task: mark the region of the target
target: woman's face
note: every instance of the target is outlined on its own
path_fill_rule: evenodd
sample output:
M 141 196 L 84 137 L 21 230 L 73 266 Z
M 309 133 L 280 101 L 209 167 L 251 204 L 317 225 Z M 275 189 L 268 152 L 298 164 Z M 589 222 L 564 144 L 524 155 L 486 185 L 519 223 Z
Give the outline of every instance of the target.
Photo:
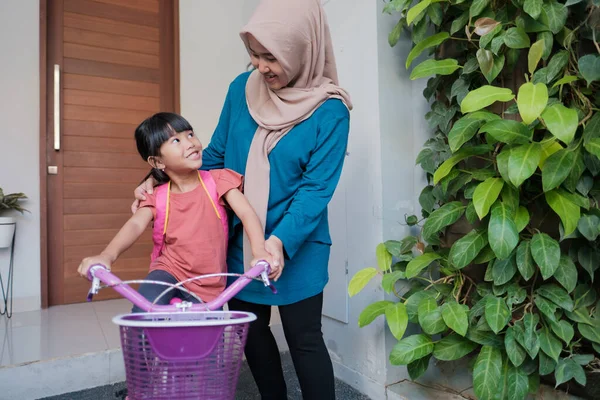
M 250 55 L 252 64 L 261 74 L 263 78 L 271 90 L 278 90 L 286 86 L 288 83 L 287 79 L 282 67 L 272 54 L 255 39 L 252 35 L 248 35 L 248 42 Z

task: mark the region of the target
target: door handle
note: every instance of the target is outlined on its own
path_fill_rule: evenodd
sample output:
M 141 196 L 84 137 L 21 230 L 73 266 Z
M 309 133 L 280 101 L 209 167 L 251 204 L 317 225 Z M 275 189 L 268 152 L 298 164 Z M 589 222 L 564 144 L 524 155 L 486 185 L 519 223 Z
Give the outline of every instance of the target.
M 60 148 L 60 65 L 56 64 L 54 66 L 54 113 L 53 117 L 54 127 L 54 150 L 59 152 Z

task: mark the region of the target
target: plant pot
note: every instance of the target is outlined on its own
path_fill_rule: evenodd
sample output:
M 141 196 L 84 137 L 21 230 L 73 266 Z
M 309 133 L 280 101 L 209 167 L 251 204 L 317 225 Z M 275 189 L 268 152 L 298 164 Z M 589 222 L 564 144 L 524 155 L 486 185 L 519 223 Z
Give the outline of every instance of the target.
M 16 219 L 12 217 L 0 217 L 0 248 L 6 248 L 11 247 L 16 225 Z

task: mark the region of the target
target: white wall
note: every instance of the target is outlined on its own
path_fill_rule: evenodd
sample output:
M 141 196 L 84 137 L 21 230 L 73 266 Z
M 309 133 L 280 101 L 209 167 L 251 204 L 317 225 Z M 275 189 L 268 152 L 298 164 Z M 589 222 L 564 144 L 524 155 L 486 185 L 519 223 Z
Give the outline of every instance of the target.
M 23 216 L 17 213 L 18 219 L 14 269 L 14 312 L 26 311 L 40 308 L 40 217 L 39 162 L 39 2 L 35 0 L 1 0 L 0 5 L 0 52 L 2 59 L 0 67 L 0 119 L 2 126 L 0 133 L 0 185 L 6 193 L 23 192 L 30 198 L 22 205 L 31 211 Z M 7 249 L 0 249 L 0 268 L 5 284 L 9 257 Z

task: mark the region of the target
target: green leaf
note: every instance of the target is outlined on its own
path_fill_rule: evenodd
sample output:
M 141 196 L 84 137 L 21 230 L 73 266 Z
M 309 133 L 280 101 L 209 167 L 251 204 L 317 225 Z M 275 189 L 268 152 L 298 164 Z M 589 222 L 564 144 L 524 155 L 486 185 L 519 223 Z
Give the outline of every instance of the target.
M 409 296 L 405 302 L 408 317 L 410 322 L 414 323 L 418 323 L 418 307 L 421 301 L 425 298 L 434 298 L 434 294 L 430 291 L 424 290 L 420 290 Z
M 524 400 L 528 394 L 529 386 L 529 379 L 527 374 L 520 368 L 510 365 L 509 364 L 508 373 L 508 399 L 515 400 Z
M 560 355 L 562 349 L 562 345 L 558 338 L 547 328 L 543 328 L 539 334 L 540 347 L 544 353 L 557 362 Z
M 525 280 L 527 281 L 534 275 L 535 271 L 535 266 L 533 262 L 533 258 L 531 252 L 531 240 L 523 240 L 519 245 L 517 249 L 516 257 L 516 261 L 519 271 Z
M 441 4 L 437 3 L 432 3 L 427 9 L 427 14 L 432 22 L 436 25 L 438 26 L 441 24 L 443 16 L 443 12 Z
M 595 270 L 596 271 L 600 265 L 600 254 L 597 249 L 586 246 L 582 246 L 578 251 L 578 260 L 582 267 L 587 271 L 591 278 L 592 282 L 594 281 Z
M 409 10 L 406 16 L 408 25 L 411 25 L 416 18 L 431 4 L 431 0 L 422 0 Z
M 595 358 L 595 356 L 591 354 L 578 354 L 572 356 L 572 360 L 575 362 L 579 365 L 585 366 L 591 363 Z
M 382 287 L 386 293 L 390 294 L 391 292 L 392 294 L 396 282 L 401 279 L 405 279 L 405 272 L 403 271 L 395 271 L 391 273 L 389 273 L 384 275 L 382 281 Z
M 548 157 L 542 168 L 542 176 L 543 190 L 547 192 L 558 187 L 569 175 L 575 159 L 575 154 L 571 151 L 567 149 L 561 149 Z
M 586 307 L 590 306 L 596 302 L 597 297 L 595 289 L 586 284 L 579 284 L 575 289 L 573 293 L 573 297 L 575 301 L 574 304 L 574 308 Z
M 385 313 L 386 308 L 390 305 L 393 305 L 394 303 L 390 301 L 378 301 L 367 306 L 360 314 L 358 319 L 358 323 L 359 327 L 363 327 L 369 325 L 377 317 Z
M 514 95 L 510 89 L 494 87 L 494 86 L 485 85 L 468 93 L 461 103 L 461 111 L 463 114 L 475 111 L 480 110 L 498 101 L 506 102 L 513 99 Z
M 488 122 L 480 128 L 480 133 L 488 133 L 495 139 L 501 142 L 512 144 L 514 143 L 519 144 L 525 144 L 530 142 L 534 133 L 523 124 L 517 121 L 499 119 L 501 120 L 495 120 Z
M 531 47 L 528 54 L 528 67 L 530 74 L 534 73 L 540 60 L 542 57 L 544 51 L 544 47 L 545 43 L 543 39 L 535 42 Z M 525 0 L 531 2 L 539 2 L 541 11 L 541 0 Z
M 573 140 L 578 124 L 578 120 L 577 111 L 573 109 L 570 109 L 559 103 L 556 103 L 545 110 L 542 115 L 542 118 L 548 129 L 555 137 L 567 144 L 568 144 Z
M 465 148 L 463 148 L 457 152 L 451 157 L 449 158 L 440 165 L 433 175 L 434 184 L 438 184 L 440 180 L 447 176 L 456 164 L 465 159 L 471 156 L 483 154 L 491 151 L 492 147 L 488 145 L 482 145 Z
M 434 345 L 429 336 L 424 334 L 417 334 L 405 338 L 396 343 L 391 352 L 389 357 L 391 365 L 406 365 L 424 357 L 432 353 L 433 351 Z
M 436 359 L 444 361 L 453 361 L 461 358 L 472 352 L 478 345 L 475 343 L 458 335 L 453 333 L 443 338 L 434 345 L 433 355 Z
M 525 359 L 526 353 L 522 346 L 518 344 L 515 338 L 514 327 L 509 327 L 506 331 L 504 339 L 505 346 L 508 357 L 514 366 L 520 366 Z
M 514 220 L 518 232 L 520 232 L 529 224 L 530 220 L 530 216 L 528 211 L 526 207 L 520 206 L 517 210 Z
M 569 200 L 557 190 L 553 190 L 545 193 L 546 201 L 550 206 L 559 216 L 564 228 L 564 236 L 567 236 L 574 232 L 580 217 L 580 207 Z
M 468 9 L 461 14 L 458 18 L 454 19 L 451 25 L 450 34 L 453 35 L 457 32 L 462 31 L 469 20 L 469 14 Z
M 578 329 L 582 336 L 587 339 L 593 342 L 600 344 L 600 330 L 598 326 L 591 326 L 587 324 L 579 323 L 578 324 Z
M 511 215 L 511 211 L 505 204 L 500 202 L 495 205 L 492 209 L 491 215 L 488 226 L 488 240 L 491 248 L 499 259 L 507 259 L 519 242 L 519 237 L 517 229 Z
M 508 399 L 508 377 L 509 367 L 511 366 L 510 362 L 508 358 L 503 356 L 502 359 L 501 375 L 501 379 L 498 383 L 497 391 L 496 395 L 494 399 Z
M 578 61 L 579 71 L 587 83 L 588 88 L 592 82 L 600 80 L 600 57 L 596 54 L 591 54 L 581 57 Z
M 437 235 L 443 228 L 456 222 L 463 214 L 466 207 L 458 201 L 448 203 L 432 212 L 423 225 L 423 237 L 427 240 Z
M 538 294 L 544 297 L 565 310 L 571 312 L 573 311 L 573 302 L 572 300 L 566 291 L 557 285 L 553 284 L 547 284 L 538 288 L 536 291 Z
M 542 113 L 546 107 L 548 100 L 548 90 L 545 84 L 542 83 L 534 84 L 528 81 L 519 88 L 517 100 L 518 109 L 524 123 L 528 125 L 537 119 Z
M 467 332 L 468 326 L 468 307 L 464 305 L 461 305 L 454 301 L 451 301 L 446 303 L 441 307 L 442 311 L 442 317 L 446 325 L 451 329 L 460 335 L 465 336 Z
M 560 248 L 558 243 L 548 235 L 544 233 L 539 233 L 534 235 L 531 241 L 531 252 L 534 260 L 539 265 L 542 276 L 544 280 L 549 279 L 554 273 L 559 266 L 560 258 Z
M 584 147 L 587 151 L 595 156 L 595 157 L 600 158 L 600 138 L 593 138 L 591 139 L 590 139 L 584 143 Z
M 539 143 L 536 142 L 518 146 L 511 149 L 508 164 L 508 174 L 511 182 L 517 187 L 518 187 L 527 179 L 532 176 L 537 168 L 541 155 L 541 147 Z
M 538 165 L 540 169 L 544 167 L 545 162 L 548 158 L 550 156 L 558 151 L 563 149 L 562 145 L 559 144 L 554 138 L 550 140 L 544 141 L 541 142 L 542 150 L 540 161 Z
M 386 271 L 391 268 L 392 260 L 392 256 L 383 243 L 379 243 L 376 248 L 376 255 L 378 266 L 381 271 Z
M 584 237 L 590 241 L 595 241 L 600 233 L 600 216 L 593 214 L 585 214 L 581 216 L 578 222 L 578 230 Z
M 480 68 L 484 75 L 489 74 L 492 70 L 494 62 L 493 58 L 493 54 L 491 51 L 480 48 L 476 53 L 476 57 L 478 61 Z
M 469 327 L 467 334 L 467 339 L 484 346 L 490 346 L 498 348 L 503 348 L 503 343 L 501 337 L 488 330 L 489 331 L 482 330 L 478 328 L 473 327 Z
M 564 5 L 559 3 L 555 0 L 553 0 L 545 3 L 542 8 L 540 16 L 539 21 L 546 26 L 549 27 L 553 34 L 558 34 L 563 28 L 566 22 L 568 10 Z
M 592 117 L 586 124 L 583 134 L 584 141 L 598 137 L 600 137 L 600 113 L 596 112 Z
M 406 20 L 405 18 L 401 18 L 390 32 L 388 36 L 388 43 L 390 47 L 394 47 L 396 45 L 400 38 L 400 36 L 406 24 Z
M 539 342 L 539 338 L 537 333 L 536 328 L 539 322 L 539 315 L 529 314 L 524 315 L 523 324 L 524 328 L 523 335 L 523 343 L 520 342 L 528 353 L 532 359 L 538 354 L 540 346 Z M 519 336 L 517 334 L 517 340 L 519 340 Z
M 361 291 L 378 272 L 375 268 L 370 267 L 359 271 L 354 275 L 350 282 L 348 286 L 348 293 L 350 297 L 352 297 Z
M 525 0 L 523 4 L 523 8 L 525 12 L 531 16 L 532 18 L 537 19 L 540 14 L 542 9 L 543 1 L 541 0 Z
M 487 6 L 490 2 L 492 0 L 474 0 L 471 4 L 469 11 L 470 15 L 470 17 L 475 17 L 479 15 Z
M 547 320 L 552 321 L 557 321 L 556 316 L 556 311 L 558 307 L 553 303 L 540 296 L 535 296 L 534 301 L 537 308 L 546 316 Z
M 554 88 L 554 87 L 562 85 L 571 83 L 577 81 L 579 78 L 577 76 L 565 75 L 565 76 L 553 84 L 555 85 L 551 86 Z
M 502 358 L 500 350 L 490 346 L 483 346 L 475 362 L 473 373 L 473 383 L 475 395 L 481 400 L 494 400 L 501 377 Z
M 473 201 L 476 212 L 480 219 L 483 219 L 488 213 L 491 206 L 497 199 L 504 185 L 504 181 L 500 178 L 489 178 L 478 185 L 473 194 Z
M 544 47 L 542 57 L 543 60 L 547 60 L 548 58 L 551 54 L 554 42 L 554 37 L 552 33 L 550 32 L 539 32 L 537 35 L 537 40 L 542 40 L 544 43 Z
M 407 365 L 407 370 L 411 379 L 415 380 L 422 376 L 426 371 L 429 365 L 429 362 L 431 358 L 431 354 L 419 359 L 412 362 Z
M 572 312 L 566 311 L 565 314 L 570 320 L 583 324 L 588 324 L 586 325 L 594 326 L 594 322 L 591 318 L 587 309 L 585 308 L 580 308 L 576 309 Z
M 559 265 L 557 269 L 554 274 L 554 278 L 567 290 L 567 293 L 571 293 L 575 288 L 577 284 L 577 279 L 578 275 L 576 266 L 568 255 L 561 255 Z
M 542 352 L 540 353 L 539 354 L 539 374 L 543 376 L 548 375 L 555 371 L 556 366 L 557 362 L 543 352 Z
M 497 334 L 506 326 L 510 319 L 511 315 L 510 311 L 504 300 L 498 297 L 490 296 L 486 302 L 485 311 L 485 317 L 487 322 L 494 332 Z
M 526 32 L 522 29 L 517 27 L 512 27 L 507 30 L 504 36 L 504 42 L 506 46 L 510 48 L 517 49 L 528 48 L 530 45 L 530 41 L 529 37 Z
M 552 330 L 558 337 L 564 341 L 567 346 L 569 345 L 574 336 L 574 330 L 572 325 L 568 321 L 563 320 L 556 322 L 550 321 L 550 326 Z
M 535 394 L 539 391 L 540 383 L 540 374 L 536 372 L 535 372 L 533 373 L 532 373 L 528 376 L 529 394 Z
M 453 126 L 448 135 L 448 143 L 452 152 L 456 152 L 461 146 L 472 138 L 477 132 L 483 123 L 483 121 L 470 118 L 467 115 L 455 122 Z
M 420 42 L 412 49 L 408 55 L 406 63 L 406 69 L 408 69 L 414 60 L 416 58 L 426 49 L 438 46 L 451 36 L 446 32 L 441 32 L 427 38 Z
M 487 232 L 484 230 L 473 230 L 453 244 L 449 254 L 449 261 L 455 268 L 460 269 L 470 264 L 484 247 L 488 244 Z
M 426 253 L 416 257 L 408 263 L 405 274 L 407 279 L 413 278 L 419 274 L 422 270 L 430 265 L 434 261 L 441 258 L 441 256 L 435 253 Z
M 571 359 L 566 358 L 559 361 L 555 371 L 555 379 L 556 383 L 555 387 L 557 387 L 561 384 L 566 382 L 574 378 L 581 384 L 585 386 L 586 380 L 585 372 L 581 366 Z
M 391 332 L 397 340 L 401 340 L 406 330 L 408 323 L 408 317 L 405 304 L 401 303 L 396 303 L 387 306 L 385 310 L 386 319 Z
M 442 317 L 441 309 L 433 298 L 425 298 L 420 302 L 418 309 L 418 316 L 419 324 L 425 333 L 432 335 L 445 331 L 447 327 Z
M 433 75 L 449 75 L 455 72 L 460 67 L 456 59 L 447 59 L 439 60 L 429 59 L 424 61 L 418 65 L 414 68 L 410 75 L 410 79 L 414 80 L 426 77 Z

